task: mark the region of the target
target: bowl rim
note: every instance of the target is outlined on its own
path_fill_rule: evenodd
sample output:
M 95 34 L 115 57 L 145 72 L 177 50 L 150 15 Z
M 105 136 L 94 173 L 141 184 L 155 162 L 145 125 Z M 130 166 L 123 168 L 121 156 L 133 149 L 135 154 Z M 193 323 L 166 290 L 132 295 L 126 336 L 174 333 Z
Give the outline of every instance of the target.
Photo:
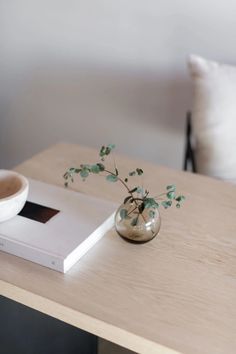
M 29 186 L 29 182 L 26 177 L 15 171 L 3 169 L 0 169 L 0 177 L 2 172 L 6 173 L 7 175 L 6 177 L 14 176 L 18 178 L 22 183 L 21 188 L 15 193 L 3 198 L 0 198 L 0 203 L 2 203 L 10 200 L 20 195 L 26 190 L 27 190 Z

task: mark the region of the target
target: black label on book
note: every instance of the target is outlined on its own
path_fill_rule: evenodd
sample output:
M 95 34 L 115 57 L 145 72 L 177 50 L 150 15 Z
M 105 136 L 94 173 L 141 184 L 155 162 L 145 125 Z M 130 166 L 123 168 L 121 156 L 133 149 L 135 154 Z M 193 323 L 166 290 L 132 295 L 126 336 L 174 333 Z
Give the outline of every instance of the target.
M 19 215 L 39 222 L 44 223 L 48 222 L 51 218 L 60 212 L 60 211 L 49 207 L 40 205 L 32 202 L 27 201 L 24 207 L 19 214 Z

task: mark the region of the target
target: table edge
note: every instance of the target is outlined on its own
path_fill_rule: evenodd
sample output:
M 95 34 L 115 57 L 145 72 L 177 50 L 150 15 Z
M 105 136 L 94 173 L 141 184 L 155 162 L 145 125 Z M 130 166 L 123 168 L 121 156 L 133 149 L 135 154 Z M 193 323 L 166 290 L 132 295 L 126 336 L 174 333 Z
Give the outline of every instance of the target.
M 134 351 L 137 353 L 148 354 L 181 354 L 181 353 L 162 345 L 146 339 L 98 319 L 92 317 L 86 314 L 67 307 L 56 302 L 11 284 L 0 279 L 0 295 L 4 296 L 8 298 L 45 314 L 57 319 L 95 335 Z

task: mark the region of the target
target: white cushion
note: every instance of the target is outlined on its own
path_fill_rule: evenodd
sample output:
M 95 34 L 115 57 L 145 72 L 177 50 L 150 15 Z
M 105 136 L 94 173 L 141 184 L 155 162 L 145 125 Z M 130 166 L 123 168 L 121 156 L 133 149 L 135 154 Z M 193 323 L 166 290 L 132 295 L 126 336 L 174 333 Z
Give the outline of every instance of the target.
M 192 113 L 193 113 L 193 129 L 196 140 L 196 163 L 198 172 L 204 174 L 236 183 L 236 67 L 217 63 L 213 61 L 209 61 L 195 55 L 191 55 L 188 62 L 193 84 L 193 93 L 194 95 Z

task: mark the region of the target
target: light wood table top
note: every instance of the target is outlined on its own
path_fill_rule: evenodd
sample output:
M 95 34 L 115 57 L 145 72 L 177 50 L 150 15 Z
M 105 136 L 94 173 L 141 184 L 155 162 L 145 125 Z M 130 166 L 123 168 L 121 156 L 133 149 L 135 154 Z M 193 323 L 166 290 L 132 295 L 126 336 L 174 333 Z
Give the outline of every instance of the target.
M 65 275 L 30 262 L 1 252 L 0 257 L 0 294 L 8 297 L 75 326 L 140 353 L 227 354 L 236 354 L 236 186 L 201 176 L 169 169 L 144 162 L 117 156 L 116 161 L 120 171 L 125 174 L 134 167 L 142 167 L 145 172 L 145 185 L 152 194 L 159 194 L 167 184 L 175 183 L 179 191 L 188 197 L 181 210 L 175 208 L 161 212 L 162 224 L 159 236 L 149 243 L 138 245 L 128 243 L 122 239 L 112 230 L 97 244 Z M 16 170 L 29 177 L 57 185 L 63 186 L 62 175 L 67 167 L 85 162 L 91 163 L 97 161 L 97 151 L 68 144 L 58 144 L 18 166 Z M 92 176 L 84 183 L 79 180 L 72 187 L 83 192 L 118 202 L 123 201 L 124 191 L 118 184 L 109 183 L 99 176 Z

